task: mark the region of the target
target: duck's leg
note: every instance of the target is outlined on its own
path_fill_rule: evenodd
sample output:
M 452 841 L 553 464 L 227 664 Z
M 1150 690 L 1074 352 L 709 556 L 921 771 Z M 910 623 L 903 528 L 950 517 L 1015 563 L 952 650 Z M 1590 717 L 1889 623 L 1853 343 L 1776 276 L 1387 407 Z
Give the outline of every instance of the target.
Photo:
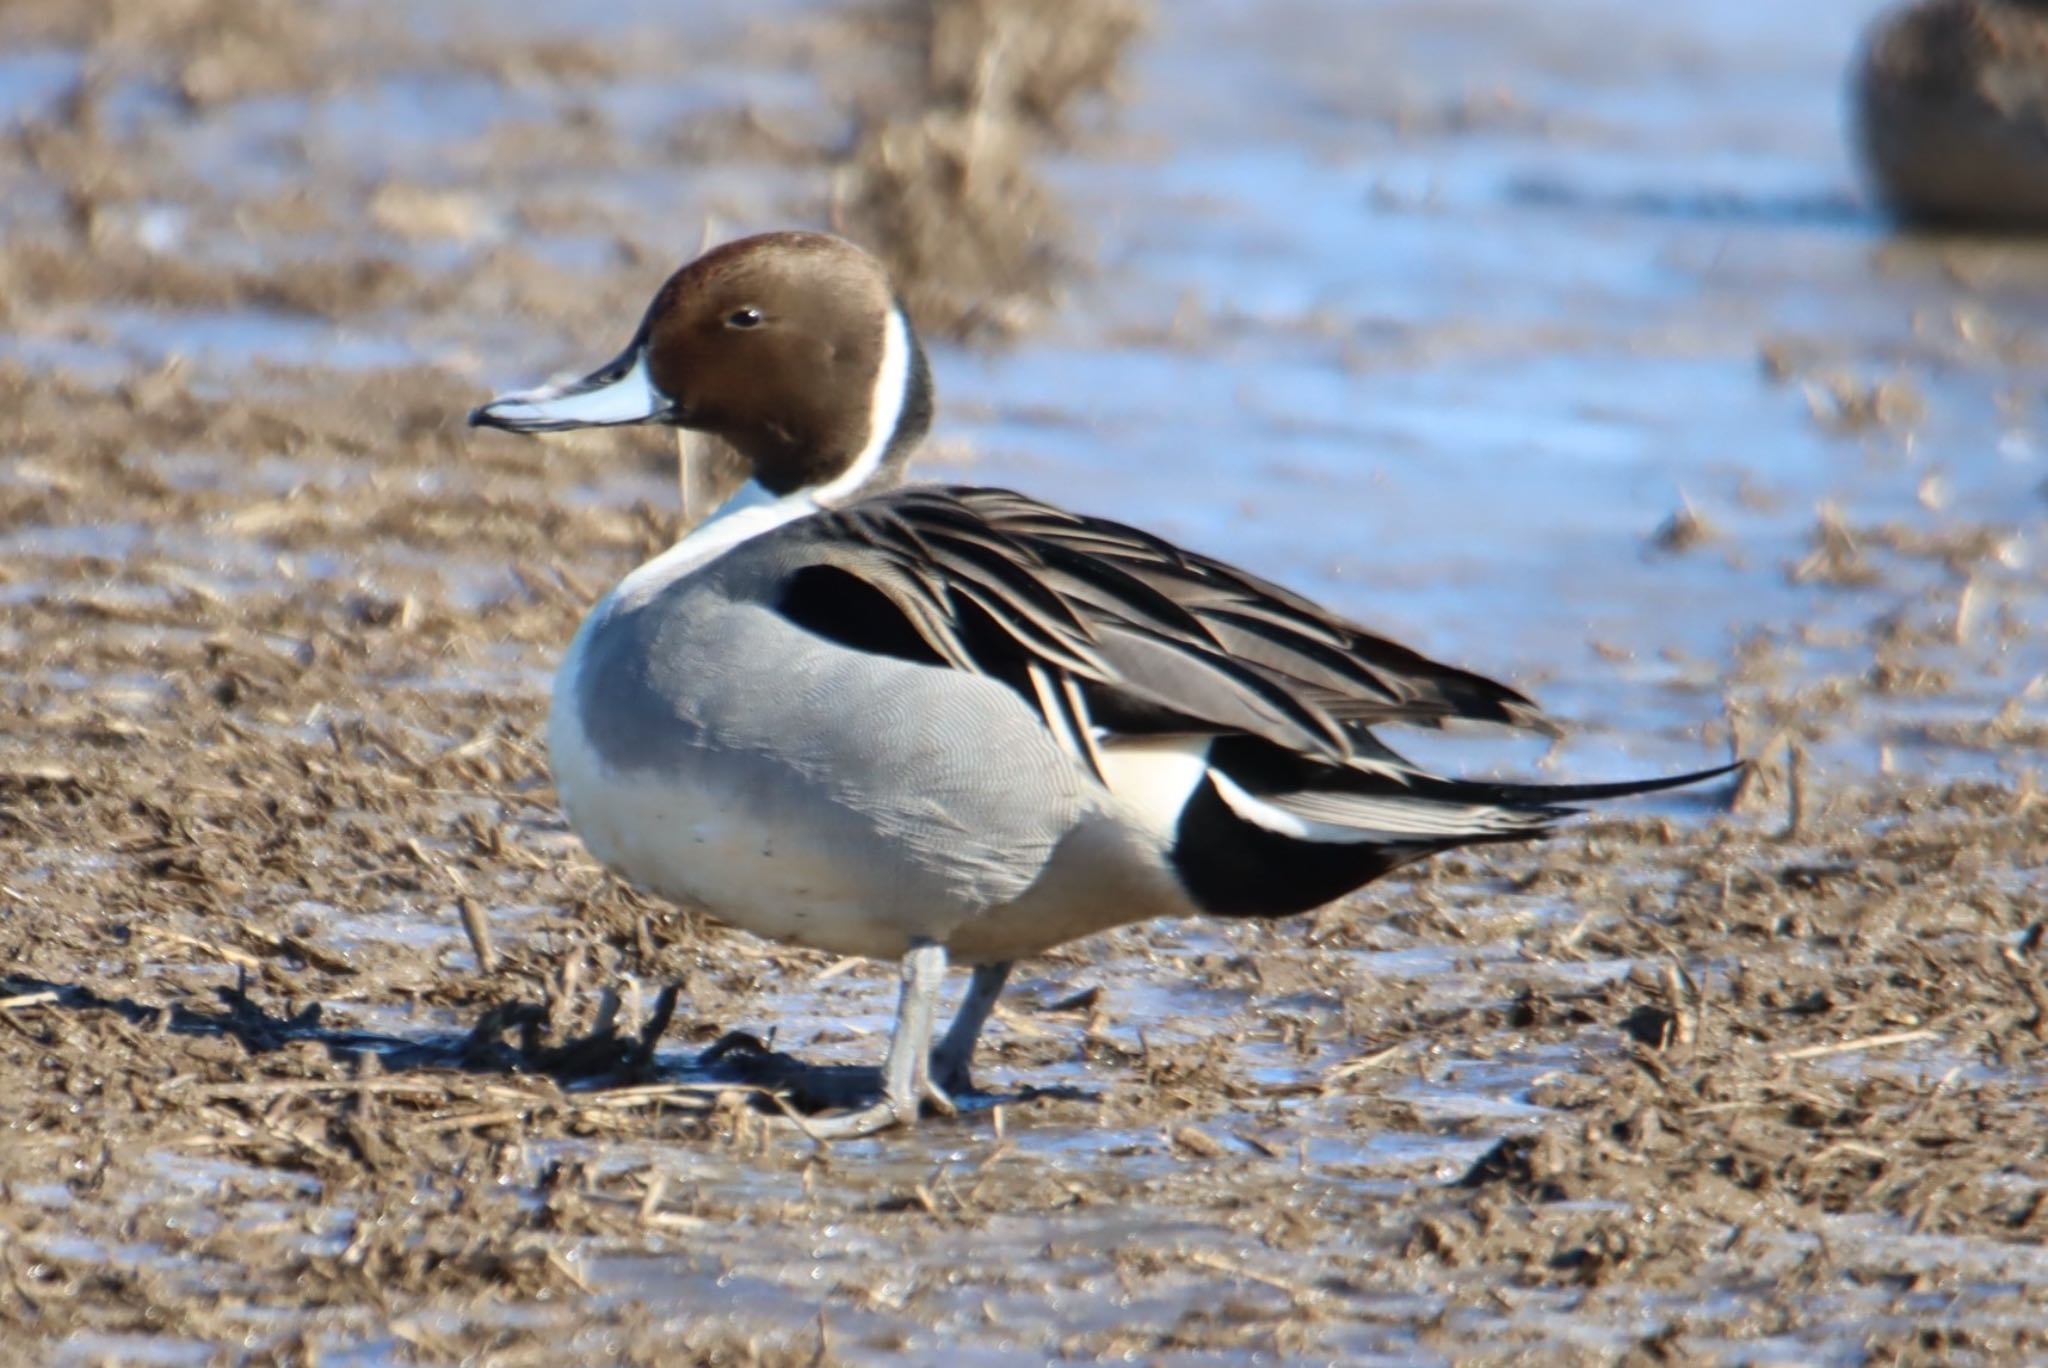
M 900 1125 L 915 1125 L 922 1103 L 927 1099 L 949 1114 L 953 1108 L 949 1098 L 932 1083 L 932 1042 L 938 998 L 948 963 L 944 948 L 933 943 L 914 944 L 901 961 L 901 988 L 897 1018 L 883 1066 L 883 1098 L 871 1106 L 843 1116 L 803 1122 L 803 1129 L 814 1137 L 829 1139 L 857 1138 Z
M 937 1086 L 950 1096 L 972 1092 L 971 1060 L 979 1038 L 1012 969 L 1010 961 L 975 966 L 969 986 L 951 1025 L 932 1055 L 931 1075 Z

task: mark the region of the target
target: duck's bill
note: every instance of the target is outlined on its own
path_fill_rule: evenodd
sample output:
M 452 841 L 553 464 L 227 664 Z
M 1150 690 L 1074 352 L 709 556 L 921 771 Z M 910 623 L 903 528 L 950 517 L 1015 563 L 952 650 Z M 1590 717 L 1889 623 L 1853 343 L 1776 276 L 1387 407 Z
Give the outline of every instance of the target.
M 672 403 L 653 384 L 647 372 L 644 348 L 637 342 L 614 361 L 580 380 L 503 395 L 471 412 L 469 425 L 523 433 L 557 432 L 583 428 L 658 422 L 671 417 Z

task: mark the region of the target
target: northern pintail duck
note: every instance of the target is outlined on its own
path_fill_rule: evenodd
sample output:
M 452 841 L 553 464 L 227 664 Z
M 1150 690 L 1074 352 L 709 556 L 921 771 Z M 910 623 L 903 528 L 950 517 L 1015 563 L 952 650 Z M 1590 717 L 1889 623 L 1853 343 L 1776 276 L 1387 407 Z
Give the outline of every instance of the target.
M 1372 729 L 1465 719 L 1547 730 L 1538 708 L 1515 690 L 1392 644 L 1267 581 L 1125 525 L 1066 511 L 1006 489 L 900 484 L 933 413 L 926 356 L 877 262 L 833 236 L 784 231 L 713 249 L 666 281 L 626 350 L 583 380 L 500 397 L 472 413 L 471 423 L 525 433 L 655 423 L 713 434 L 731 448 L 722 458 L 686 458 L 686 504 L 720 511 L 612 589 L 584 621 L 556 677 L 548 742 L 568 820 L 597 858 L 628 880 L 761 936 L 849 955 L 901 960 L 902 989 L 878 1103 L 810 1126 L 819 1135 L 856 1136 L 902 1122 L 968 1088 L 971 1053 L 1014 962 L 1070 940 L 1155 916 L 1278 917 L 1315 909 L 1407 863 L 1456 846 L 1540 837 L 1578 801 L 1652 792 L 1725 771 L 1619 784 L 1552 787 L 1442 779 L 1402 759 Z M 937 998 L 949 962 L 974 966 L 962 1006 L 933 1050 Z
M 1853 98 L 1863 155 L 1875 187 L 1888 206 L 1907 219 L 2007 227 L 2048 228 L 2048 0 L 1913 0 L 1881 16 L 1870 28 L 1854 73 Z

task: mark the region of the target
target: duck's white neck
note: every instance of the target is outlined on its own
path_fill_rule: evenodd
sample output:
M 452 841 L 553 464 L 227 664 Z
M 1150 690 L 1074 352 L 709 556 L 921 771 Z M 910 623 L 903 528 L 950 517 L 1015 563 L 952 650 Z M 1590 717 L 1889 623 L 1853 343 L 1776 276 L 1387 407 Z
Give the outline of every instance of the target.
M 750 539 L 822 509 L 811 489 L 777 496 L 750 479 L 710 517 L 666 551 L 632 571 L 614 588 L 613 597 L 621 600 L 651 593 L 715 560 Z

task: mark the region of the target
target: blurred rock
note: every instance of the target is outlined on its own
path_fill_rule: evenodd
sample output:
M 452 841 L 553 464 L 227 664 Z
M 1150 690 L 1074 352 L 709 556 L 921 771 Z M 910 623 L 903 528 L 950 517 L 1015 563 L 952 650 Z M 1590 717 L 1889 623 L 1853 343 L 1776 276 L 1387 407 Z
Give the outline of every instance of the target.
M 2048 229 L 2048 4 L 2041 0 L 1919 0 L 1881 15 L 1869 31 L 1852 80 L 1852 97 L 1864 161 L 1876 194 L 1905 221 L 2024 230 Z

